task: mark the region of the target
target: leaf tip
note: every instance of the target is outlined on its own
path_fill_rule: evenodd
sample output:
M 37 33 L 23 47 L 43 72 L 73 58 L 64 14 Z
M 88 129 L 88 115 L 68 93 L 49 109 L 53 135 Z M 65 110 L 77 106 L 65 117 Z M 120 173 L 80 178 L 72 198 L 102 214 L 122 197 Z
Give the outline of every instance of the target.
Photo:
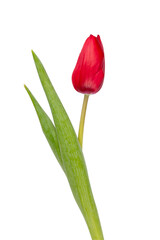
M 31 52 L 33 56 L 34 52 L 31 48 Z
M 24 84 L 24 87 L 28 94 L 30 94 L 30 92 L 27 86 Z
M 24 83 L 24 88 L 25 88 L 27 92 L 28 90 L 28 89 L 26 85 Z
M 33 50 L 31 50 L 31 54 L 32 52 L 33 59 L 37 58 L 37 56 Z

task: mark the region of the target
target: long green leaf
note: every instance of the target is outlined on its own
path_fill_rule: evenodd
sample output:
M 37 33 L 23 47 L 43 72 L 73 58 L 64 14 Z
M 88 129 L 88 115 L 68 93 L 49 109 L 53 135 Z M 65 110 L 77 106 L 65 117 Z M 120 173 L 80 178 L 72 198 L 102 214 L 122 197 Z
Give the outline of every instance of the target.
M 93 240 L 104 240 L 97 210 L 91 189 L 88 176 L 83 154 L 78 140 L 75 132 L 67 114 L 57 94 L 54 89 L 44 68 L 41 62 L 34 52 L 32 52 L 35 64 L 44 90 L 50 106 L 54 121 L 56 129 L 59 144 L 63 163 L 64 169 L 70 185 L 72 192 L 79 207 L 85 219 L 89 229 L 91 235 Z
M 45 135 L 48 142 L 50 146 L 58 161 L 62 168 L 63 170 L 63 164 L 61 156 L 60 151 L 59 145 L 55 128 L 52 122 L 48 116 L 42 108 L 38 102 L 30 91 L 26 86 L 24 86 L 29 95 L 30 98 L 34 106 L 40 122 L 44 135 Z

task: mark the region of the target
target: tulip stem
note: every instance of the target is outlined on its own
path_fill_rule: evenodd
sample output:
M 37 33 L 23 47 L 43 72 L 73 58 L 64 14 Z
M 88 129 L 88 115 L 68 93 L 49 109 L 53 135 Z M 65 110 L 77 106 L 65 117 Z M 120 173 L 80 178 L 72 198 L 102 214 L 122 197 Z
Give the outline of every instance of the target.
M 86 113 L 87 106 L 89 95 L 84 95 L 83 105 L 82 106 L 81 115 L 79 127 L 78 139 L 80 143 L 80 144 L 82 148 L 83 143 L 83 139 L 84 125 Z

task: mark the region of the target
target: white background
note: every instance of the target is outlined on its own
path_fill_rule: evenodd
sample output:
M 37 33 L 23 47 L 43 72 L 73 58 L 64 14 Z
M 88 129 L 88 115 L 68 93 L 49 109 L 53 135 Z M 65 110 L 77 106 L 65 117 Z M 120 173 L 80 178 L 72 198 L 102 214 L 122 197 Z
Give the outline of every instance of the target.
M 74 200 L 66 179 L 50 149 L 40 127 L 36 114 L 29 98 L 23 87 L 24 83 L 29 87 L 46 111 L 51 116 L 50 111 L 35 68 L 31 53 L 31 48 L 35 51 L 43 63 L 63 103 L 76 130 L 78 130 L 80 113 L 83 96 L 75 91 L 71 82 L 71 77 L 78 55 L 85 40 L 90 34 L 100 34 L 105 49 L 106 65 L 106 73 L 103 87 L 99 93 L 90 97 L 87 114 L 84 137 L 84 152 L 91 182 L 103 229 L 105 240 L 160 240 L 160 234 L 160 13 L 159 0 L 112 0 L 104 1 L 76 0 L 14 1 L 1 0 L 0 5 L 0 240 L 7 240 L 60 240 L 65 239 L 74 240 L 91 239 L 84 220 Z

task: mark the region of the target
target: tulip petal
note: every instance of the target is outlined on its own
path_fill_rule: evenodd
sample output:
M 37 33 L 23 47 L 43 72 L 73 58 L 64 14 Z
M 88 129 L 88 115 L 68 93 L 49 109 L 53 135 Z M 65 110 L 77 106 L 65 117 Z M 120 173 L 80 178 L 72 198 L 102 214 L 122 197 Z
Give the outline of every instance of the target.
M 37 101 L 33 95 L 30 91 L 26 86 L 24 86 L 33 104 L 39 119 L 42 129 L 43 132 L 46 137 L 47 140 L 54 154 L 62 168 L 64 171 L 63 166 L 63 164 L 61 156 L 60 151 L 59 145 L 55 128 L 52 122 L 48 116 Z
M 100 240 L 104 240 L 97 210 L 95 203 L 90 185 L 87 171 L 83 154 L 78 139 L 68 116 L 49 78 L 41 62 L 38 58 L 34 52 L 32 52 L 35 64 L 44 90 L 50 106 L 54 121 L 62 159 L 65 172 L 69 182 L 72 192 L 77 203 L 85 219 L 89 229 L 91 235 L 93 240 L 99 239 Z

